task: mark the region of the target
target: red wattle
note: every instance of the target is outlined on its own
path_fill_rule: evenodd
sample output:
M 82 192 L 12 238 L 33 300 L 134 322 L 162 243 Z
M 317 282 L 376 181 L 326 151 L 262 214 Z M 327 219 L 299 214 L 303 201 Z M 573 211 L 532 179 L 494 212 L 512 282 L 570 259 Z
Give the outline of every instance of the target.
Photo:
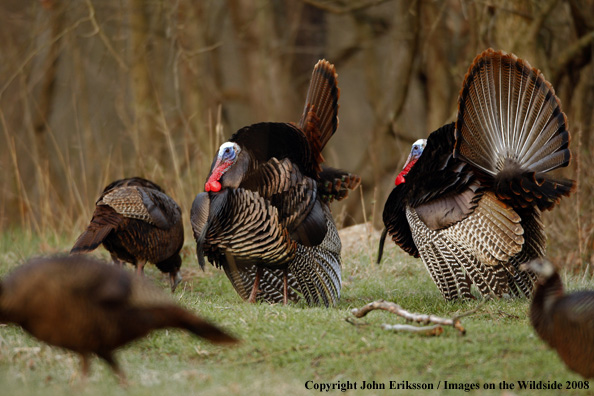
M 403 170 L 398 174 L 396 178 L 395 183 L 396 186 L 400 184 L 405 182 L 405 180 L 404 176 L 406 176 L 415 163 L 416 163 L 417 159 L 414 159 L 406 164 Z
M 215 192 L 219 192 L 221 189 L 221 185 L 219 181 L 214 180 L 212 181 L 208 181 L 205 185 L 205 191 L 208 192 L 210 191 Z

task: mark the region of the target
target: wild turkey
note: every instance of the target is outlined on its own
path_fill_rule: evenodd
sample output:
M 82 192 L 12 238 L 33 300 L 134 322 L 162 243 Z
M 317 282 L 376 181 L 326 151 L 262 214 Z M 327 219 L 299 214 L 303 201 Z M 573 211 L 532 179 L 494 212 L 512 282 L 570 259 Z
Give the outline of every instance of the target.
M 550 261 L 543 259 L 537 259 L 522 265 L 522 269 L 529 270 L 538 275 L 538 280 L 530 310 L 530 320 L 538 335 L 554 349 L 569 368 L 585 378 L 594 378 L 594 361 L 592 357 L 594 353 L 594 291 L 582 291 L 564 295 L 564 289 L 561 279 L 554 266 Z
M 480 294 L 500 297 L 506 295 L 531 296 L 535 274 L 518 270 L 520 264 L 544 255 L 546 240 L 540 218 L 541 211 L 552 209 L 562 195 L 568 195 L 574 188 L 574 181 L 554 177 L 546 172 L 568 165 L 570 158 L 569 144 L 570 136 L 566 128 L 566 118 L 552 87 L 539 71 L 514 55 L 489 49 L 477 56 L 465 77 L 459 99 L 457 120 L 433 132 L 428 139 L 415 142 L 410 155 L 385 205 L 383 215 L 385 230 L 404 251 L 422 260 L 445 299 L 472 298 L 471 284 L 475 285 Z M 383 237 L 380 243 L 379 262 L 383 248 Z
M 113 356 L 114 350 L 156 329 L 169 328 L 185 329 L 200 337 L 215 343 L 233 343 L 237 340 L 218 328 L 174 303 L 168 296 L 145 279 L 102 261 L 81 255 L 34 258 L 18 268 L 0 283 L 0 323 L 15 323 L 34 336 L 47 343 L 74 351 L 81 356 L 83 377 L 87 376 L 91 355 L 95 354 L 107 362 L 116 374 L 123 380 L 123 374 Z
M 334 66 L 322 59 L 314 68 L 304 111 L 298 126 L 287 123 L 259 123 L 242 128 L 220 147 L 205 185 L 206 192 L 197 195 L 191 208 L 191 222 L 197 245 L 197 254 L 200 265 L 204 269 L 204 255 L 215 265 L 222 268 L 238 293 L 244 300 L 276 302 L 298 301 L 301 296 L 310 304 L 334 305 L 340 297 L 341 283 L 341 243 L 327 203 L 334 199 L 343 199 L 361 180 L 356 176 L 340 170 L 321 166 L 323 159 L 321 151 L 338 127 L 338 97 L 337 76 Z
M 106 187 L 98 200 L 89 227 L 79 236 L 70 253 L 84 253 L 92 251 L 101 244 L 110 252 L 114 262 L 122 266 L 121 260 L 136 265 L 137 273 L 142 275 L 144 267 L 147 261 L 155 264 L 161 271 L 170 275 L 170 284 L 172 293 L 181 280 L 180 268 L 182 260 L 179 253 L 183 245 L 183 225 L 181 219 L 181 211 L 177 203 L 156 184 L 143 178 L 135 177 L 114 181 Z

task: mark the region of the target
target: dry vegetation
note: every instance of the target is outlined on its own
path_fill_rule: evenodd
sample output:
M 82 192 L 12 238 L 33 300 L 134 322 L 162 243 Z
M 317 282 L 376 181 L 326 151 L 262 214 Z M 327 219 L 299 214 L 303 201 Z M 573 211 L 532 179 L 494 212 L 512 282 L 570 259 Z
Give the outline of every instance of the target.
M 594 265 L 594 160 L 590 157 L 594 146 L 594 4 L 593 0 L 446 0 L 362 0 L 354 2 L 339 0 L 270 1 L 234 0 L 174 1 L 152 0 L 107 1 L 85 0 L 3 0 L 0 6 L 0 225 L 3 230 L 22 228 L 26 235 L 48 237 L 55 233 L 74 237 L 85 226 L 101 188 L 114 178 L 138 175 L 152 179 L 169 191 L 187 214 L 194 195 L 201 191 L 216 146 L 238 128 L 258 121 L 298 121 L 306 86 L 315 60 L 325 57 L 337 66 L 341 91 L 340 129 L 325 152 L 328 162 L 363 175 L 361 200 L 355 194 L 343 205 L 334 207 L 335 216 L 346 225 L 370 219 L 379 229 L 383 204 L 412 142 L 454 118 L 458 91 L 468 66 L 476 54 L 488 47 L 514 52 L 542 70 L 555 87 L 569 120 L 575 161 L 563 173 L 579 180 L 579 191 L 546 217 L 550 254 L 578 271 Z

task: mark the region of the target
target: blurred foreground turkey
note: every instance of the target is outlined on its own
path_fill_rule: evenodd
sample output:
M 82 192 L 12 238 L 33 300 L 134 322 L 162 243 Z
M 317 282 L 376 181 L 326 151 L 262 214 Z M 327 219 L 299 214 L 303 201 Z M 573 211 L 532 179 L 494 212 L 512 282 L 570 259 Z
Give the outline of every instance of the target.
M 179 270 L 182 262 L 179 253 L 183 245 L 183 225 L 181 219 L 181 210 L 175 201 L 163 192 L 157 184 L 145 179 L 136 177 L 114 181 L 107 186 L 96 203 L 96 207 L 89 225 L 76 241 L 70 253 L 85 253 L 94 250 L 101 244 L 110 252 L 114 262 L 122 266 L 121 260 L 135 265 L 138 273 L 142 275 L 144 266 L 148 262 L 154 263 L 163 272 L 169 274 L 171 290 L 174 291 L 181 280 Z
M 554 265 L 546 259 L 537 259 L 523 265 L 521 269 L 534 271 L 538 276 L 538 280 L 530 310 L 530 320 L 538 335 L 554 349 L 569 368 L 585 378 L 594 378 L 594 291 L 580 291 L 565 295 L 562 281 Z
M 94 354 L 105 360 L 122 380 L 124 376 L 113 355 L 114 350 L 136 339 L 144 336 L 152 330 L 166 328 L 178 328 L 187 330 L 213 343 L 233 343 L 237 340 L 213 325 L 174 303 L 168 295 L 156 287 L 149 281 L 105 262 L 81 255 L 32 259 L 7 276 L 0 285 L 0 322 L 17 324 L 37 338 L 50 344 L 72 350 L 81 356 L 83 377 L 87 377 L 90 355 Z

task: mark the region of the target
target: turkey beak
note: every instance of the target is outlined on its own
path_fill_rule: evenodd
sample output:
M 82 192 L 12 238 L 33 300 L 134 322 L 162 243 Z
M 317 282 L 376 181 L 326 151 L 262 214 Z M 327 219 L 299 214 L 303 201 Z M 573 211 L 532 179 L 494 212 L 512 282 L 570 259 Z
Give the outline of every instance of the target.
M 403 167 L 403 170 L 406 169 L 410 162 L 414 160 L 414 158 L 412 154 L 413 153 L 409 153 L 409 156 L 407 158 Z
M 406 169 L 409 164 L 412 163 L 414 164 L 420 157 L 422 154 L 426 145 L 426 139 L 420 139 L 416 141 L 415 141 L 413 145 L 413 148 L 409 154 L 404 166 L 403 165 L 403 169 Z

